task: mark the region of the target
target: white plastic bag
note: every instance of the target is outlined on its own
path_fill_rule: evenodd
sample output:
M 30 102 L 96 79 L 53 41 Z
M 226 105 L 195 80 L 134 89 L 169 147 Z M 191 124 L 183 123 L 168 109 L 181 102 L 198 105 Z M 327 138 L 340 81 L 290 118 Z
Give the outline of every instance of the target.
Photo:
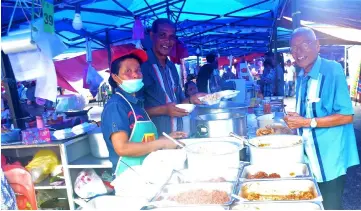
M 74 190 L 77 195 L 81 198 L 89 198 L 93 197 L 97 195 L 106 194 L 107 190 L 103 182 L 93 169 L 85 169 L 79 173 L 74 184 Z

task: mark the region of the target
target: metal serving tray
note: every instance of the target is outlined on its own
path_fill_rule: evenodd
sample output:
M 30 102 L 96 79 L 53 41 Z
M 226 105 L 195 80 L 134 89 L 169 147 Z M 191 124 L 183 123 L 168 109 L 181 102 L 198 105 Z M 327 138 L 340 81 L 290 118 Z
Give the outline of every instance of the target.
M 296 193 L 302 191 L 310 191 L 314 194 L 315 198 L 310 200 L 295 200 L 298 201 L 309 202 L 311 201 L 322 202 L 322 197 L 318 186 L 314 179 L 284 179 L 280 180 L 265 180 L 249 181 L 245 181 L 239 184 L 236 192 L 234 193 L 236 194 L 245 201 L 251 201 L 247 199 L 247 195 L 251 193 L 260 194 L 261 196 L 265 196 L 276 195 L 281 196 L 288 195 L 292 193 Z M 274 201 L 271 199 L 264 199 L 259 200 L 253 200 L 257 202 L 260 201 Z M 282 201 L 287 202 L 294 201 L 292 200 L 275 200 L 282 202 Z
M 160 191 L 150 200 L 150 204 L 156 207 L 179 207 L 200 206 L 205 206 L 203 205 L 212 206 L 230 206 L 234 201 L 231 195 L 235 190 L 236 186 L 236 183 L 228 182 L 224 182 L 220 183 L 192 183 L 176 184 L 164 185 Z M 230 200 L 223 204 L 183 204 L 172 201 L 169 198 L 178 194 L 190 191 L 198 190 L 200 189 L 210 191 L 216 190 L 223 191 L 227 192 Z
M 191 206 L 168 207 L 160 207 L 150 206 L 144 207 L 140 210 L 154 210 L 152 209 L 159 211 L 185 211 L 183 210 L 190 211 L 219 211 L 230 210 L 230 207 L 228 206 L 216 206 L 212 205 L 208 206 L 206 205 L 202 205 L 204 206 L 195 206 L 189 207 Z
M 233 183 L 237 182 L 241 172 L 241 169 L 237 168 L 225 168 L 225 169 L 217 171 L 211 170 L 207 170 L 199 171 L 188 169 L 178 170 L 174 170 L 172 174 L 168 183 L 169 184 L 193 183 L 214 182 L 233 182 Z
M 321 202 L 248 202 L 244 203 L 235 203 L 235 204 L 231 206 L 230 210 L 241 210 L 245 211 L 264 210 L 272 210 L 283 211 L 298 210 L 324 210 L 324 208 Z
M 248 165 L 244 167 L 240 176 L 240 180 L 261 180 L 259 179 L 248 179 L 249 174 L 250 175 L 254 175 L 258 172 L 264 172 L 268 174 L 276 173 L 280 175 L 282 177 L 280 178 L 268 178 L 274 180 L 285 178 L 312 178 L 312 175 L 311 175 L 309 166 L 307 164 L 297 163 L 294 164 L 282 164 L 266 165 L 260 164 Z

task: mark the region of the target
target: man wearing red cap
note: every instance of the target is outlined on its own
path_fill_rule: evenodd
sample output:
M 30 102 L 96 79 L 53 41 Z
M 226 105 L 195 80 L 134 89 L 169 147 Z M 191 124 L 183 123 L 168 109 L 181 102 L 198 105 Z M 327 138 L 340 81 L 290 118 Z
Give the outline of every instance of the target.
M 168 58 L 177 40 L 176 33 L 176 27 L 174 23 L 167 19 L 158 19 L 153 22 L 150 36 L 152 43 L 152 49 L 147 49 L 148 61 L 142 64 L 142 69 L 144 85 L 142 94 L 143 94 L 145 102 L 145 108 L 155 124 L 160 134 L 163 132 L 169 133 L 173 131 L 179 131 L 183 130 L 183 123 L 181 117 L 189 115 L 187 111 L 179 108 L 174 105 L 184 103 L 200 104 L 198 97 L 205 95 L 200 93 L 188 98 L 185 98 L 182 88 L 181 88 L 179 75 L 175 66 Z

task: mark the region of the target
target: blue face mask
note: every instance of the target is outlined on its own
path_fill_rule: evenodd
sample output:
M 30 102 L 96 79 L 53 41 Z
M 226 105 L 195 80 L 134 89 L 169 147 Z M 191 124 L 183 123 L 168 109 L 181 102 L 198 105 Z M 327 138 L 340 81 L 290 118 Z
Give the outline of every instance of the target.
M 131 94 L 139 91 L 144 85 L 142 79 L 132 79 L 130 80 L 122 80 L 122 83 L 120 84 L 119 85 L 120 88 L 126 92 Z

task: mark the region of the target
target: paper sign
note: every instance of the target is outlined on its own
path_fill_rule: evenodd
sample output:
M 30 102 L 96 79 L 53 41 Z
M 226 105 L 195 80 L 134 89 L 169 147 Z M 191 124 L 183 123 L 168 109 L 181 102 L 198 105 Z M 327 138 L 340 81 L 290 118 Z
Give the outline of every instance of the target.
M 42 7 L 43 14 L 44 28 L 44 32 L 53 33 L 54 31 L 54 9 L 53 0 L 43 0 Z

